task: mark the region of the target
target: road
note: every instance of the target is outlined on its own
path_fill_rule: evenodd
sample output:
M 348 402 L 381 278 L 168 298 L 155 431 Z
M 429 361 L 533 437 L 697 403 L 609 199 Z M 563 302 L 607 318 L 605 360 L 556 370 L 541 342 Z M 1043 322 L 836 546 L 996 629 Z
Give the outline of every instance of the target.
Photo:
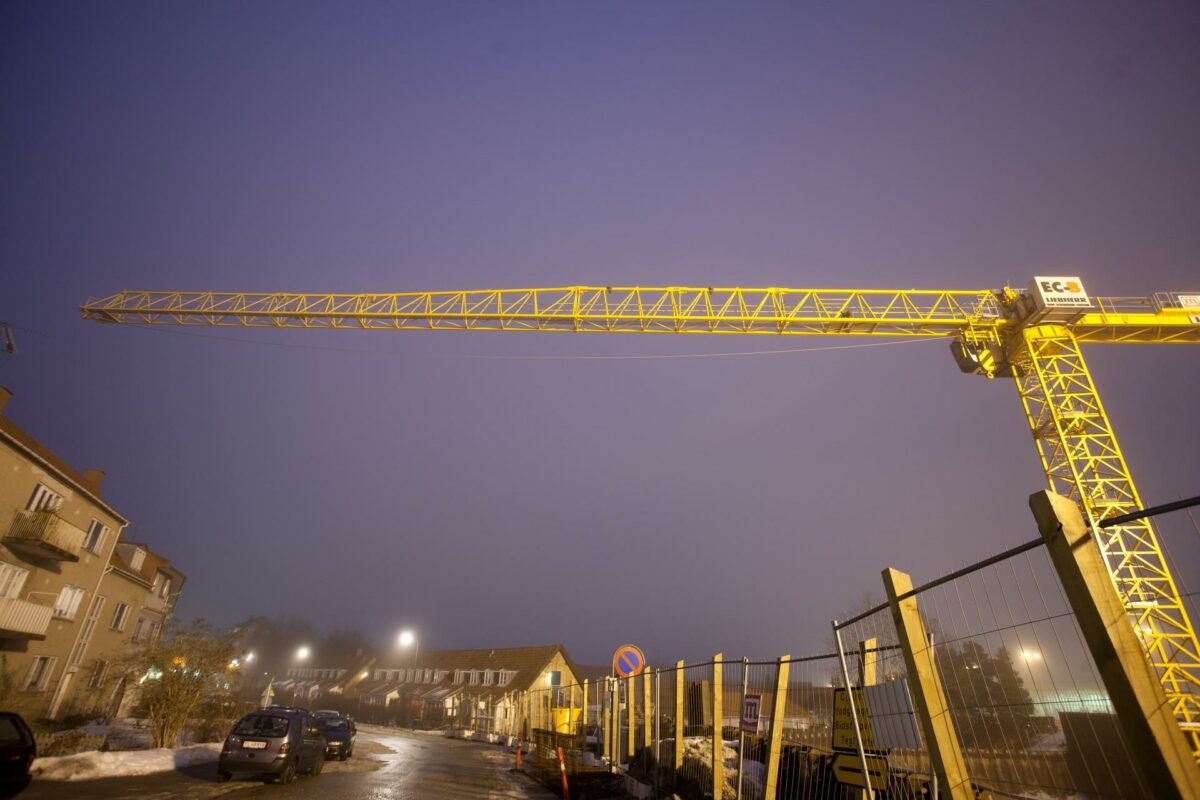
M 360 729 L 354 758 L 344 763 L 328 761 L 322 776 L 302 777 L 287 787 L 239 778 L 227 784 L 217 784 L 214 764 L 147 776 L 80 781 L 35 781 L 18 797 L 22 800 L 113 800 L 121 797 L 141 800 L 179 800 L 231 796 L 228 800 L 249 800 L 253 798 L 320 800 L 342 798 L 360 800 L 458 800 L 466 797 L 487 800 L 552 800 L 555 796 L 522 775 L 509 772 L 513 764 L 512 753 L 500 747 L 409 732 Z

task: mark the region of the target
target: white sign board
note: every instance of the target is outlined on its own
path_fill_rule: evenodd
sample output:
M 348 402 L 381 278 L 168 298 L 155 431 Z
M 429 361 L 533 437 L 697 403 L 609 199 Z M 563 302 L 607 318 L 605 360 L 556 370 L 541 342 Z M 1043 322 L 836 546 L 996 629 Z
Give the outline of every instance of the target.
M 758 734 L 761 703 L 761 695 L 755 694 L 746 694 L 743 701 L 741 720 L 741 730 L 746 733 L 753 734 Z
M 1031 286 L 1038 299 L 1038 305 L 1042 308 L 1091 308 L 1092 304 L 1082 283 L 1081 279 L 1077 276 L 1035 276 Z
M 1200 295 L 1190 294 L 1182 294 L 1177 295 L 1181 308 L 1200 308 Z

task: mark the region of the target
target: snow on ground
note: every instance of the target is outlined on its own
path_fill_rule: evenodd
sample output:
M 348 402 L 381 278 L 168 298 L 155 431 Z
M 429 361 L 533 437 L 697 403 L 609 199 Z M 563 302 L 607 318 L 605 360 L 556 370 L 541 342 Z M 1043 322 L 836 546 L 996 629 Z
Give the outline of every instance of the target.
M 50 780 L 83 780 L 107 777 L 138 776 L 206 763 L 215 763 L 221 750 L 220 742 L 180 748 L 163 748 L 133 751 L 91 751 L 69 756 L 38 758 L 32 763 L 31 774 L 35 777 Z

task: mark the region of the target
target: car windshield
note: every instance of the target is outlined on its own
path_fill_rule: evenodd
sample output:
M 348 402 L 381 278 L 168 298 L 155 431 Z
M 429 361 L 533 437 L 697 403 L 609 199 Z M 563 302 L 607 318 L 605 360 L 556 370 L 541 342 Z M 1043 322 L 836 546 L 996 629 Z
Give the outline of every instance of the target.
M 0 717 L 0 745 L 26 744 L 25 736 L 15 721 L 7 717 Z
M 319 720 L 322 728 L 328 731 L 344 731 L 348 730 L 348 722 L 344 719 L 327 717 Z
M 242 719 L 234 729 L 233 733 L 239 735 L 274 737 L 284 736 L 288 733 L 289 722 L 288 718 L 280 716 L 258 715 L 251 715 Z

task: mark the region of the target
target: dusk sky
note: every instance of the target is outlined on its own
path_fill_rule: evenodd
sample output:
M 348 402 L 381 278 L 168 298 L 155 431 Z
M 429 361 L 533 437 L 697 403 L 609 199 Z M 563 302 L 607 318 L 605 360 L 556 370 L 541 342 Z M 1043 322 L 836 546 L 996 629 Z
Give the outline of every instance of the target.
M 143 329 L 82 321 L 78 305 L 121 289 L 390 292 L 584 284 L 984 289 L 1026 285 L 1033 274 L 1080 275 L 1093 296 L 1200 290 L 1200 3 L 1118 3 L 103 3 L 5 2 L 0 11 L 0 319 L 17 327 L 18 354 L 0 358 L 0 382 L 16 394 L 4 414 L 77 467 L 106 469 L 105 495 L 132 523 L 125 533 L 158 549 L 189 576 L 179 613 L 229 625 L 251 614 L 308 616 L 323 626 L 355 625 L 385 644 L 402 625 L 417 629 L 423 649 L 563 642 L 578 661 L 604 663 L 622 641 L 639 643 L 655 664 L 722 652 L 755 657 L 824 652 L 831 620 L 880 587 L 879 570 L 892 565 L 924 581 L 1037 536 L 1025 499 L 1045 484 L 1012 382 L 960 375 L 944 340 L 850 349 L 859 339 L 464 333 Z M 1200 494 L 1200 346 L 1099 346 L 1086 353 L 1146 503 Z M 685 359 L 512 359 L 516 356 L 674 355 L 806 348 L 811 352 Z M 1180 514 L 1162 532 L 1180 552 L 1200 539 Z M 1181 555 L 1184 578 L 1200 574 L 1200 562 Z

